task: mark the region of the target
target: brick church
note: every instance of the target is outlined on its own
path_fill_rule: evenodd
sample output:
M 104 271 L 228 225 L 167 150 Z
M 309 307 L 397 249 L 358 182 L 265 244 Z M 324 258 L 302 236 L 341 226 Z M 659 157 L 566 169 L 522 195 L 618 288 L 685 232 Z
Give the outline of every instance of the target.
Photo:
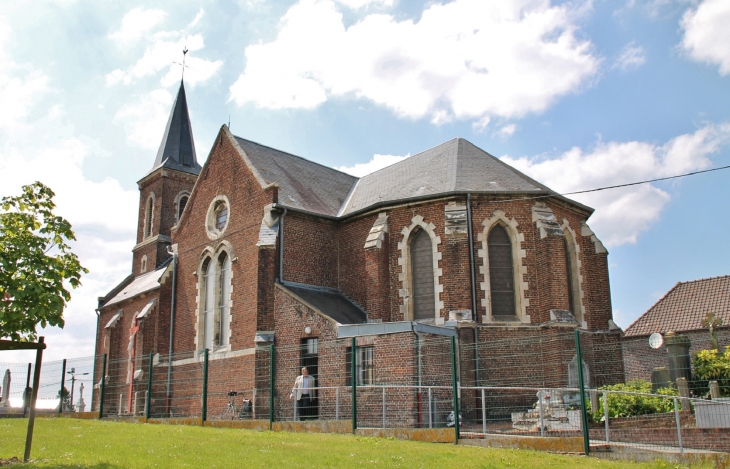
M 225 388 L 254 388 L 258 353 L 267 346 L 307 345 L 310 352 L 339 337 L 367 336 L 372 373 L 365 380 L 386 381 L 388 377 L 378 375 L 379 348 L 414 341 L 416 326 L 455 330 L 463 342 L 545 337 L 579 328 L 598 338 L 619 343 L 621 331 L 613 324 L 606 248 L 586 224 L 594 209 L 563 197 L 462 138 L 455 138 L 361 178 L 237 136 L 222 125 L 203 167 L 197 161 L 184 87 L 181 83 L 152 169 L 138 181 L 140 196 L 137 235 L 131 274 L 99 300 L 96 353 L 127 364 L 123 373 L 107 378 L 130 383 L 144 375 L 140 358 L 152 354 L 191 352 L 194 361 L 208 348 L 210 361 L 235 370 Z M 276 365 L 284 382 L 293 383 L 299 358 Z M 345 362 L 320 360 L 319 367 L 345 367 Z M 509 369 L 489 374 L 492 383 Z

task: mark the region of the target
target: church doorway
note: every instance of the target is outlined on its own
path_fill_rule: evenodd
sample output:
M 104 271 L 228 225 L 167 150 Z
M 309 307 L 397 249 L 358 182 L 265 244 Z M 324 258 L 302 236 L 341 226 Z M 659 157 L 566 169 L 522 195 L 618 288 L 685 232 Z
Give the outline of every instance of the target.
M 300 367 L 306 367 L 310 376 L 314 378 L 314 387 L 319 386 L 318 371 L 318 338 L 306 338 L 301 340 L 301 348 Z M 302 420 L 318 418 L 318 399 L 314 399 L 311 403 L 310 407 L 306 409 L 302 409 L 302 415 L 299 416 Z M 315 394 L 318 395 L 319 391 Z

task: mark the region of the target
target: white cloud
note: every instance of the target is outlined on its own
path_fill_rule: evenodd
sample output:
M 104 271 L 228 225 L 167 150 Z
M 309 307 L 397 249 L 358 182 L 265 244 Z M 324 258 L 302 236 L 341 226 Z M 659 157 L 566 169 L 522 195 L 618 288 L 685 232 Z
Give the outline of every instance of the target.
M 204 47 L 203 35 L 198 34 L 186 37 L 179 37 L 181 34 L 164 32 L 155 34 L 143 55 L 137 62 L 125 71 L 118 69 L 111 72 L 106 76 L 107 85 L 114 85 L 121 83 L 127 85 L 141 78 L 155 74 L 163 70 L 169 71 L 161 80 L 162 86 L 168 86 L 179 81 L 181 76 L 181 66 L 175 62 L 182 62 L 182 50 L 187 47 L 191 53 Z M 220 69 L 223 61 L 210 61 L 188 55 L 186 59 L 185 82 L 191 85 L 206 81 Z
M 496 133 L 496 135 L 502 138 L 508 138 L 512 136 L 516 130 L 517 127 L 516 124 L 509 124 L 502 126 Z
M 124 19 L 122 30 L 111 34 L 110 37 L 130 38 L 135 41 L 143 37 L 146 39 L 147 45 L 143 54 L 136 62 L 126 69 L 116 69 L 107 74 L 106 79 L 107 85 L 112 86 L 120 83 L 128 85 L 142 78 L 167 70 L 161 81 L 162 86 L 169 86 L 179 81 L 181 76 L 182 50 L 186 49 L 192 52 L 199 51 L 205 47 L 203 36 L 199 34 L 190 35 L 189 30 L 196 26 L 204 15 L 202 7 L 188 26 L 180 31 L 159 31 L 153 34 L 146 34 L 158 23 L 154 23 L 150 20 L 155 17 L 151 12 L 165 13 L 160 10 L 143 10 L 139 9 L 131 10 L 125 17 L 143 16 L 148 21 L 136 29 L 131 26 L 126 31 Z M 193 85 L 204 82 L 216 74 L 223 64 L 220 60 L 212 61 L 197 57 L 193 54 L 189 54 L 186 58 L 185 80 L 187 84 Z M 124 44 L 120 38 L 117 44 Z
M 633 70 L 638 68 L 644 64 L 646 60 L 645 51 L 642 46 L 635 46 L 633 41 L 624 47 L 612 66 L 611 68 L 627 71 Z
M 193 20 L 188 24 L 187 29 L 190 29 L 196 26 L 203 17 L 205 13 L 205 10 L 201 7 L 200 9 Z
M 337 2 L 346 6 L 350 8 L 357 9 L 365 7 L 373 6 L 380 7 L 389 7 L 393 5 L 394 1 L 392 0 L 336 0 Z
M 276 109 L 293 108 L 311 109 L 334 97 L 365 98 L 390 109 L 399 116 L 414 118 L 430 117 L 437 122 L 446 122 L 445 116 L 461 119 L 482 119 L 491 116 L 512 118 L 544 110 L 559 96 L 575 92 L 585 85 L 597 71 L 600 60 L 592 54 L 592 43 L 577 38 L 574 16 L 582 13 L 566 4 L 553 6 L 546 0 L 530 0 L 506 2 L 487 2 L 480 0 L 461 0 L 427 6 L 417 24 L 410 20 L 400 21 L 388 14 L 371 14 L 345 29 L 342 15 L 332 0 L 302 0 L 289 9 L 281 21 L 277 38 L 271 42 L 248 46 L 245 51 L 247 61 L 245 71 L 231 87 L 231 99 L 240 105 L 251 102 L 261 107 Z
M 135 8 L 126 13 L 122 19 L 122 23 L 119 30 L 109 34 L 110 39 L 116 42 L 118 46 L 126 47 L 137 42 L 148 34 L 152 29 L 163 21 L 167 15 L 165 11 L 158 9 L 151 9 Z
M 70 118 L 52 87 L 51 79 L 41 70 L 30 64 L 15 62 L 9 50 L 11 31 L 4 18 L 0 15 L 0 102 L 4 103 L 0 127 L 0 196 L 19 194 L 21 186 L 38 180 L 49 186 L 55 192 L 56 214 L 65 217 L 72 225 L 79 241 L 71 243 L 83 264 L 92 271 L 81 278 L 84 286 L 72 292 L 72 298 L 64 314 L 67 324 L 65 329 L 50 328 L 42 331 L 48 345 L 46 359 L 93 354 L 96 298 L 128 274 L 130 261 L 129 250 L 134 243 L 138 194 L 135 190 L 124 190 L 116 179 L 109 178 L 99 181 L 89 180 L 83 173 L 84 162 L 93 155 L 103 153 L 96 140 L 76 134 Z M 2 360 L 13 361 L 22 354 L 7 353 Z
M 128 142 L 138 147 L 154 150 L 158 149 L 170 111 L 173 101 L 173 95 L 164 89 L 158 89 L 142 96 L 134 102 L 130 102 L 122 106 L 116 113 L 113 120 L 114 123 L 121 124 L 124 129 Z
M 553 159 L 543 160 L 503 156 L 502 160 L 561 193 L 569 192 L 676 175 L 712 166 L 709 156 L 730 140 L 730 122 L 717 125 L 708 125 L 691 134 L 679 135 L 662 146 L 639 141 L 600 143 L 588 152 L 576 147 Z M 660 217 L 662 211 L 671 198 L 669 193 L 651 184 L 570 196 L 569 197 L 597 209 L 589 221 L 592 228 L 607 245 L 612 246 L 636 242 L 639 234 L 649 229 Z
M 387 155 L 375 154 L 371 160 L 366 163 L 358 163 L 350 167 L 342 166 L 335 169 L 339 170 L 357 177 L 361 177 L 379 170 L 403 160 L 409 157 L 410 155 L 403 156 Z
M 694 9 L 690 9 L 686 11 L 680 23 L 684 33 L 681 45 L 694 60 L 719 65 L 720 75 L 730 75 L 730 27 L 730 3 L 726 0 L 704 0 Z

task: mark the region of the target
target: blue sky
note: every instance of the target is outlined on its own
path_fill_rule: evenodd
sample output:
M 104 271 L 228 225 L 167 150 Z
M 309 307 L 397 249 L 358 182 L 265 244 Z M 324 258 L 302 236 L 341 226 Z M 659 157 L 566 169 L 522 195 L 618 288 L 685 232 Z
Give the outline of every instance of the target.
M 71 221 L 78 234 L 77 251 L 90 272 L 68 306 L 66 329 L 44 331 L 54 358 L 93 354 L 96 299 L 130 272 L 138 196 L 136 182 L 151 168 L 179 80 L 183 46 L 189 49 L 185 79 L 198 156 L 202 164 L 219 126 L 230 121 L 234 134 L 361 175 L 460 135 L 556 190 L 567 192 L 730 165 L 730 2 L 719 0 L 550 1 L 546 0 L 477 1 L 331 0 L 207 2 L 126 2 L 57 0 L 2 2 L 0 24 L 0 196 L 18 193 L 20 186 L 40 179 L 57 192 L 58 212 Z M 597 209 L 588 223 L 608 247 L 615 322 L 625 328 L 678 281 L 729 274 L 728 170 L 671 181 L 574 197 Z

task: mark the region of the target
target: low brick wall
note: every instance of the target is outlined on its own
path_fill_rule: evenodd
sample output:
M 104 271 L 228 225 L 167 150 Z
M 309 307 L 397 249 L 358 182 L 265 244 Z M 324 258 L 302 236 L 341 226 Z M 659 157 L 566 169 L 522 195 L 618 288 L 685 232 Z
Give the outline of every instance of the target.
M 387 428 L 383 429 L 371 428 L 365 429 L 356 429 L 356 435 L 384 438 L 394 438 L 404 440 L 420 441 L 438 443 L 453 443 L 455 437 L 454 428 L 448 428 L 415 429 L 399 428 Z
M 615 442 L 668 446 L 678 447 L 678 442 L 676 428 L 654 428 L 648 429 L 641 427 L 636 427 L 632 429 L 610 429 L 610 441 Z M 726 429 L 712 429 L 682 428 L 682 439 L 684 448 L 726 452 L 730 452 L 730 432 Z M 596 441 L 605 440 L 605 430 L 590 429 L 590 439 Z
M 464 439 L 460 439 L 459 443 L 469 445 L 499 448 L 513 448 L 552 452 L 581 453 L 584 451 L 582 437 L 550 437 L 507 435 L 502 435 L 486 434 L 484 438 Z

